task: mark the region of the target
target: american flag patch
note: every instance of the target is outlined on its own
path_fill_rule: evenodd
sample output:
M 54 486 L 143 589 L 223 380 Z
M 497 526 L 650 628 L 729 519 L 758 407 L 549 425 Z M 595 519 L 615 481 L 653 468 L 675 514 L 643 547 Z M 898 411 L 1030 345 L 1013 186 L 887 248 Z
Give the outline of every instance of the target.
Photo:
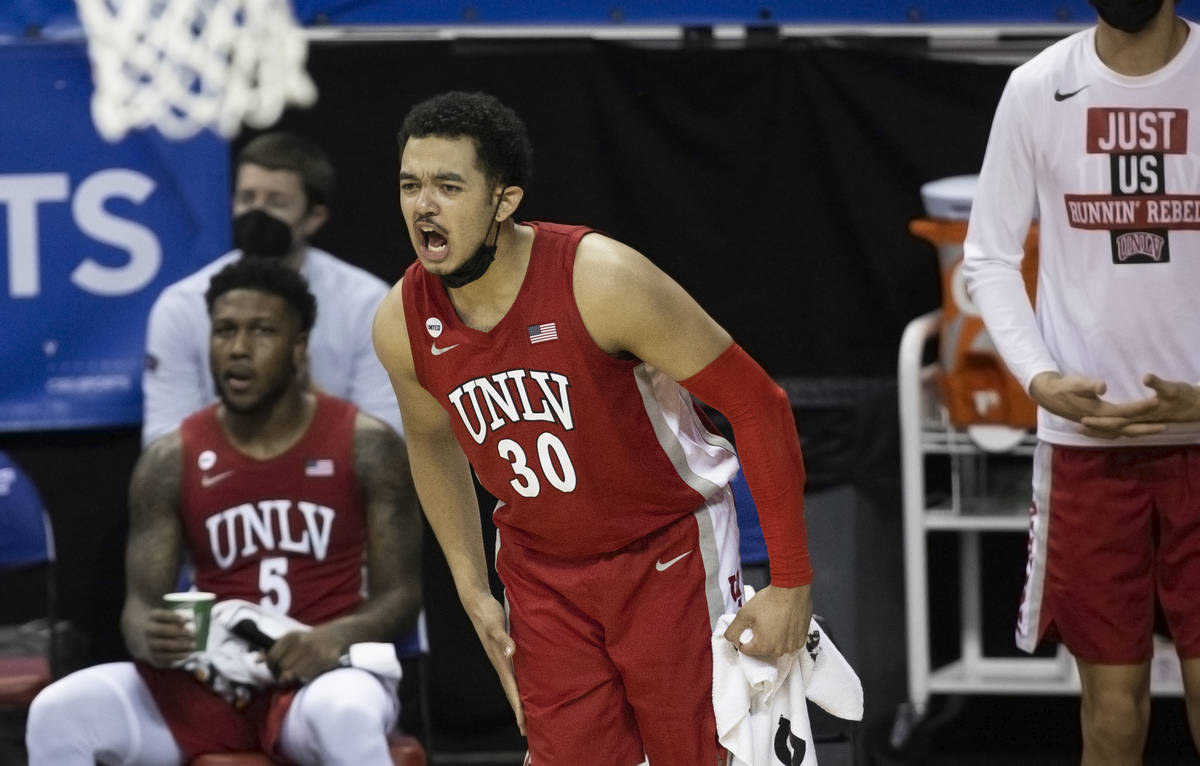
M 334 475 L 334 463 L 333 459 L 323 458 L 321 459 L 307 459 L 305 467 L 305 475 L 311 477 L 328 477 Z
M 557 339 L 557 335 L 556 322 L 546 323 L 528 326 L 529 340 L 531 344 L 555 340 Z

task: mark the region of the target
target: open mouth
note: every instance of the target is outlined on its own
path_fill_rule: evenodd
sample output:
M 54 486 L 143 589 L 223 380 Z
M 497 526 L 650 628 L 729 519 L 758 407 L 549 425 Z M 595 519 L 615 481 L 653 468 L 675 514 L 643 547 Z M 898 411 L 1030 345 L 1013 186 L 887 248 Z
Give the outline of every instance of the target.
M 420 226 L 418 230 L 422 245 L 422 249 L 430 256 L 435 257 L 441 256 L 445 254 L 448 246 L 448 240 L 444 233 L 432 225 L 425 224 Z

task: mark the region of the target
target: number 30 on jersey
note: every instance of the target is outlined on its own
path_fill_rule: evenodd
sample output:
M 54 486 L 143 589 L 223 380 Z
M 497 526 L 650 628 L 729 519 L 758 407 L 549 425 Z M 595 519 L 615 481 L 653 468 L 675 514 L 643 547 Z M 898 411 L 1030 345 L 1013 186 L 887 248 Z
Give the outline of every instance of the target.
M 500 456 L 509 462 L 516 476 L 509 483 L 520 496 L 531 498 L 538 496 L 542 488 L 542 478 L 553 488 L 564 493 L 572 492 L 576 486 L 576 473 L 565 446 L 556 435 L 543 431 L 536 440 L 536 456 L 539 470 L 534 470 L 525 451 L 519 443 L 507 437 L 496 443 Z

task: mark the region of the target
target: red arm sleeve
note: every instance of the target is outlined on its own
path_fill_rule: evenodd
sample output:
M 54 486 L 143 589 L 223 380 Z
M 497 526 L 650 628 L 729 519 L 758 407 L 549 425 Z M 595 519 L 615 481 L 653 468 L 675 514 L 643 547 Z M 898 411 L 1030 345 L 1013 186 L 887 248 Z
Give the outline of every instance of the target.
M 781 587 L 793 587 L 811 583 L 813 575 L 807 547 L 803 499 L 805 474 L 794 417 L 787 395 L 738 344 L 734 343 L 700 372 L 680 382 L 689 392 L 726 415 L 731 424 L 745 475 L 756 505 L 770 560 L 772 584 Z

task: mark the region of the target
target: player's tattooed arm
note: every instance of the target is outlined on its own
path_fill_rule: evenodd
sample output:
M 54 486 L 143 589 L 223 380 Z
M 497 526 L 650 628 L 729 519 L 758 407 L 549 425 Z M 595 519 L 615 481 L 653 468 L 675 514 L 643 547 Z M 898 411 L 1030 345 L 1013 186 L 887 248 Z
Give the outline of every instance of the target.
M 162 595 L 173 590 L 178 578 L 183 537 L 179 509 L 182 463 L 182 444 L 177 430 L 148 445 L 135 466 L 129 492 L 129 532 L 125 561 L 127 589 L 121 627 L 131 655 L 158 665 L 167 665 L 186 656 L 192 648 L 192 638 L 175 614 L 160 607 Z
M 403 439 L 390 427 L 372 416 L 360 413 L 355 433 L 354 454 L 355 469 L 363 495 L 367 526 L 368 585 L 370 595 L 363 612 L 378 612 L 378 624 L 367 626 L 379 638 L 394 638 L 398 632 L 406 632 L 415 626 L 421 603 L 421 551 L 422 529 L 419 506 Z
M 290 633 L 280 638 L 267 654 L 267 661 L 277 670 L 281 681 L 307 681 L 335 667 L 350 645 L 357 642 L 395 640 L 414 627 L 421 604 L 420 561 L 421 524 L 403 441 L 391 427 L 368 415 L 359 413 L 356 425 L 353 450 L 354 468 L 362 494 L 366 523 L 368 597 L 353 613 L 314 627 L 312 631 Z

